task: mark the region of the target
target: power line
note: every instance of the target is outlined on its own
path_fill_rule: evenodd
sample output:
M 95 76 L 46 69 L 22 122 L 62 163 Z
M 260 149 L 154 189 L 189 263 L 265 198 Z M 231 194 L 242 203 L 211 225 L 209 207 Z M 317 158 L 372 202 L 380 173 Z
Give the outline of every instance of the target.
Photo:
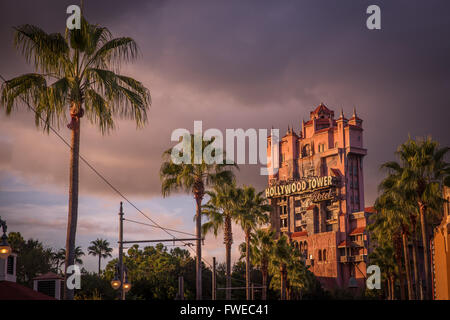
M 139 224 L 156 228 L 160 228 L 158 226 L 141 222 L 140 222 L 133 220 L 125 218 L 123 219 L 126 221 L 132 222 L 138 224 Z M 171 231 L 188 235 L 197 236 L 194 234 L 177 230 L 173 229 L 165 228 L 166 229 L 170 231 Z
M 186 233 L 181 231 L 176 231 L 172 229 L 165 228 L 160 225 L 141 210 L 132 202 L 119 190 L 110 183 L 94 166 L 90 164 L 88 160 L 86 159 L 79 152 L 78 157 L 103 181 L 115 192 L 140 213 L 147 219 L 153 223 L 155 228 L 159 228 L 175 239 L 178 238 L 168 231 L 170 230 L 175 232 Z M 37 112 L 22 96 L 18 97 L 38 116 L 40 120 L 47 124 L 49 129 L 68 147 L 72 149 L 71 145 L 67 142 L 65 138 L 63 137 L 46 121 Z M 185 246 L 193 252 L 195 257 L 196 253 L 195 250 L 187 243 L 181 241 L 183 244 Z M 203 257 L 200 259 L 212 268 L 212 264 L 207 261 Z M 7 81 L 0 73 L 0 77 L 5 84 Z
M 158 223 L 148 216 L 133 203 L 120 191 L 115 187 L 97 170 L 79 153 L 79 158 L 102 180 L 114 191 L 120 196 L 129 204 L 134 208 L 146 218 L 153 223 L 156 227 L 161 229 L 171 236 L 171 237 L 176 238 L 175 236 L 168 231 L 169 229 L 162 227 Z M 63 137 L 47 122 L 37 112 L 23 97 L 19 96 L 22 101 L 38 116 L 40 120 L 47 124 L 49 129 L 67 146 L 72 149 L 71 145 L 67 142 L 65 138 Z M 5 82 L 7 81 L 0 73 L 0 78 Z M 212 265 L 207 262 L 210 266 Z M 182 244 L 186 245 L 185 243 Z

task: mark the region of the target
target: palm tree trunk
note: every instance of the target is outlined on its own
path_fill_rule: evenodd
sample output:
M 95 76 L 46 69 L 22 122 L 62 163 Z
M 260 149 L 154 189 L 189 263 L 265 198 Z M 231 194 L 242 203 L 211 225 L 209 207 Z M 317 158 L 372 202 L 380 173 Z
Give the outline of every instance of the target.
M 98 270 L 98 274 L 100 277 L 101 267 L 101 254 L 99 254 L 99 261 Z
M 387 299 L 388 300 L 392 300 L 391 296 L 391 292 L 390 277 L 391 276 L 387 275 L 387 279 L 385 281 L 385 287 L 386 291 L 385 291 Z
M 391 294 L 391 300 L 395 300 L 395 277 L 393 276 L 391 276 L 391 280 L 390 280 L 391 282 L 390 287 L 391 291 L 390 296 Z
M 232 287 L 231 280 L 231 257 L 232 235 L 232 230 L 231 217 L 228 215 L 226 215 L 225 220 L 225 228 L 224 232 L 226 251 L 226 300 L 231 300 L 231 285 Z
M 249 300 L 251 299 L 250 284 L 250 231 L 248 228 L 245 233 L 246 251 L 246 299 Z
M 425 206 L 421 203 L 419 203 L 419 207 L 421 224 L 422 238 L 423 244 L 424 258 L 425 280 L 426 289 L 425 292 L 425 299 L 431 299 L 431 279 L 429 253 L 428 238 L 427 227 L 425 218 L 426 210 Z
M 196 244 L 196 300 L 202 300 L 202 265 L 201 261 L 202 257 L 201 252 L 201 207 L 202 197 L 196 195 L 196 239 L 197 237 Z
M 420 284 L 420 277 L 419 273 L 417 255 L 418 257 L 418 250 L 417 243 L 415 239 L 413 239 L 413 254 L 414 274 L 416 291 L 416 299 L 422 299 L 423 296 L 422 287 Z
M 286 300 L 286 268 L 283 264 L 280 269 L 281 275 L 281 300 Z
M 400 299 L 402 300 L 406 300 L 405 283 L 404 275 L 403 272 L 400 267 L 399 277 L 400 287 Z M 399 265 L 401 266 L 401 261 Z
M 286 300 L 291 300 L 291 289 L 289 281 L 287 279 L 286 284 Z
M 422 300 L 423 296 L 422 287 L 420 283 L 420 278 L 418 264 L 417 255 L 418 257 L 418 248 L 416 238 L 416 217 L 414 214 L 410 214 L 410 219 L 412 226 L 412 233 L 413 255 L 413 259 L 414 277 L 415 289 L 416 299 L 418 300 Z
M 407 283 L 408 293 L 408 299 L 410 300 L 414 300 L 414 293 L 412 285 L 410 262 L 409 254 L 408 241 L 407 237 L 406 232 L 402 232 L 402 237 L 404 253 L 405 267 Z
M 79 168 L 79 157 L 80 135 L 80 120 L 78 119 L 75 127 L 71 131 L 71 145 L 70 168 L 69 196 L 68 220 L 66 242 L 66 248 L 64 286 L 64 296 L 66 300 L 73 300 L 74 296 L 74 290 L 67 287 L 67 277 L 68 279 L 67 269 L 69 266 L 74 265 L 75 251 L 75 244 L 77 221 L 78 210 Z
M 267 282 L 268 274 L 267 265 L 265 264 L 264 263 L 261 269 L 262 273 L 262 282 L 263 286 L 262 293 L 262 300 L 267 300 Z

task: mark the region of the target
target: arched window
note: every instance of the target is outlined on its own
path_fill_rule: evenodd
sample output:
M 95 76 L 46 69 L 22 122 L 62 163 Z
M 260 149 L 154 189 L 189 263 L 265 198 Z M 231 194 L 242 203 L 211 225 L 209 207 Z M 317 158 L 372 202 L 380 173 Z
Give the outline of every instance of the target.
M 322 252 L 319 248 L 318 253 L 318 261 L 322 261 Z
M 311 149 L 309 144 L 305 144 L 307 145 L 303 146 L 302 151 L 302 155 L 303 157 L 310 156 L 311 152 Z
M 326 261 L 327 259 L 326 253 L 326 249 L 324 249 L 322 255 L 323 261 Z

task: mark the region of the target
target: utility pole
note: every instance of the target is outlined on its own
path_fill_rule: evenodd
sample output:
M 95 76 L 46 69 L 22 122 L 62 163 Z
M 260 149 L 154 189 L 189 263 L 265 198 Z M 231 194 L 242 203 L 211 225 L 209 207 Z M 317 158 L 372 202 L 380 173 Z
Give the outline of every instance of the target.
M 123 289 L 124 274 L 123 261 L 123 219 L 124 221 L 123 214 L 124 216 L 123 208 L 123 204 L 124 203 L 120 202 L 119 223 L 119 277 L 121 285 L 120 286 L 119 290 L 120 294 L 120 298 L 121 300 L 125 300 L 125 293 Z
M 129 244 L 136 243 L 173 242 L 174 244 L 178 241 L 191 241 L 195 240 L 201 243 L 204 239 L 196 237 L 197 238 L 183 238 L 163 239 L 140 240 L 130 241 L 123 241 L 123 221 L 125 220 L 124 215 L 123 208 L 123 204 L 124 203 L 120 202 L 119 223 L 119 259 L 118 266 L 119 276 L 117 277 L 120 282 L 120 286 L 115 287 L 113 286 L 114 289 L 119 289 L 121 300 L 125 300 L 125 294 L 131 287 L 127 280 L 128 276 L 128 271 L 124 265 L 123 258 L 123 244 Z M 179 293 L 180 299 L 184 300 L 184 281 L 183 276 L 179 276 Z M 127 286 L 126 290 L 124 290 L 123 284 L 125 279 Z M 124 277 L 126 270 L 127 277 Z
M 212 300 L 216 300 L 216 259 L 217 258 L 213 257 L 213 262 L 212 279 Z

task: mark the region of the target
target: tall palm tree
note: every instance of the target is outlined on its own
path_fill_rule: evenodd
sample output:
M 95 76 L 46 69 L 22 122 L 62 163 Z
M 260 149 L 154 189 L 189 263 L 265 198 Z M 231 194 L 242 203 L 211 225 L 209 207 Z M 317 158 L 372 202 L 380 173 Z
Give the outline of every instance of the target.
M 88 253 L 89 255 L 98 256 L 98 274 L 100 277 L 101 269 L 101 259 L 103 258 L 107 258 L 112 256 L 111 253 L 113 250 L 110 246 L 109 242 L 107 240 L 103 239 L 97 239 L 91 242 L 92 245 L 88 247 Z
M 401 216 L 398 215 L 397 212 L 390 207 L 391 204 L 387 201 L 388 197 L 384 193 L 375 201 L 375 207 L 378 213 L 372 217 L 372 220 L 368 228 L 371 234 L 372 244 L 375 244 L 375 248 L 379 247 L 382 248 L 392 248 L 392 256 L 395 261 L 396 268 L 396 272 L 388 277 L 389 284 L 392 291 L 395 284 L 395 278 L 398 277 L 400 284 L 400 292 L 402 301 L 405 297 L 404 282 L 404 276 L 402 260 L 402 250 L 403 246 L 402 241 L 402 223 Z
M 374 249 L 369 255 L 371 263 L 376 265 L 380 267 L 381 275 L 385 280 L 385 292 L 389 300 L 393 300 L 395 296 L 394 293 L 396 268 L 396 264 L 394 256 L 394 250 L 392 246 L 388 245 L 381 246 L 379 245 L 374 248 Z
M 78 189 L 80 136 L 81 120 L 84 115 L 93 124 L 99 128 L 103 135 L 115 127 L 113 116 L 135 120 L 138 127 L 144 125 L 147 119 L 146 112 L 150 103 L 150 94 L 140 81 L 117 73 L 121 62 L 133 60 L 137 57 L 138 49 L 134 40 L 128 37 L 113 38 L 108 28 L 90 24 L 82 17 L 81 29 L 67 30 L 65 34 L 57 33 L 48 34 L 37 26 L 29 25 L 22 25 L 15 28 L 15 46 L 24 55 L 27 62 L 33 65 L 35 72 L 21 75 L 3 83 L 1 90 L 1 104 L 9 115 L 23 100 L 35 109 L 35 123 L 48 131 L 52 125 L 58 126 L 70 115 L 71 120 L 67 127 L 71 130 L 71 144 L 68 219 L 65 266 L 74 265 L 75 244 L 78 210 Z M 65 299 L 73 299 L 73 289 L 69 289 L 65 286 Z
M 160 169 L 160 177 L 162 184 L 162 193 L 165 198 L 173 191 L 183 190 L 194 195 L 196 206 L 196 212 L 195 216 L 196 222 L 196 294 L 197 301 L 202 299 L 202 278 L 201 247 L 202 229 L 201 218 L 202 202 L 207 188 L 211 186 L 223 184 L 225 183 L 230 184 L 234 177 L 234 173 L 230 170 L 237 165 L 216 161 L 208 161 L 202 155 L 201 159 L 196 158 L 197 153 L 203 155 L 205 151 L 211 150 L 214 140 L 205 141 L 202 137 L 191 135 L 185 135 L 182 142 L 182 148 L 175 147 L 167 150 L 163 154 L 163 162 Z M 224 154 L 223 150 L 213 149 L 212 156 Z M 173 153 L 186 160 L 187 161 L 173 161 Z M 197 147 L 196 143 L 197 140 L 202 142 Z
M 440 148 L 437 142 L 428 137 L 428 138 L 416 141 L 410 138 L 403 144 L 398 149 L 396 153 L 400 160 L 400 163 L 393 161 L 383 164 L 384 167 L 393 171 L 401 172 L 401 178 L 398 182 L 409 196 L 411 200 L 415 202 L 419 210 L 423 246 L 424 250 L 424 262 L 426 289 L 426 298 L 431 300 L 432 296 L 431 287 L 431 272 L 428 229 L 428 220 L 431 220 L 431 212 L 440 212 L 443 201 L 442 194 L 442 188 L 443 184 L 449 184 L 450 168 L 450 164 L 445 161 L 445 157 L 450 148 Z
M 280 280 L 281 288 L 280 287 L 281 295 L 281 300 L 286 300 L 287 275 L 287 268 L 291 260 L 291 247 L 286 236 L 282 235 L 276 242 L 272 252 L 270 263 L 273 272 L 279 272 L 280 276 Z
M 202 214 L 208 217 L 208 221 L 202 225 L 202 233 L 205 235 L 212 231 L 217 238 L 218 230 L 223 230 L 226 255 L 226 299 L 231 300 L 231 250 L 233 241 L 232 228 L 232 222 L 236 217 L 239 204 L 241 197 L 242 190 L 236 187 L 234 180 L 231 184 L 225 184 L 215 185 L 212 190 L 206 192 L 209 197 L 208 202 L 203 207 Z
M 262 299 L 267 301 L 268 272 L 269 264 L 275 242 L 274 239 L 274 231 L 270 229 L 266 230 L 258 229 L 255 233 L 254 237 L 252 237 L 252 244 L 251 248 L 253 264 L 261 270 L 262 276 L 262 286 L 263 284 Z
M 405 262 L 409 260 L 409 241 L 408 236 L 411 240 L 412 246 L 412 253 L 414 277 L 415 299 L 422 299 L 424 295 L 423 289 L 420 280 L 420 276 L 418 262 L 418 248 L 416 239 L 419 234 L 420 236 L 420 228 L 418 228 L 417 222 L 419 215 L 419 211 L 414 198 L 414 192 L 412 192 L 402 183 L 404 167 L 396 166 L 394 170 L 388 168 L 389 174 L 381 183 L 379 188 L 383 193 L 383 197 L 388 201 L 384 201 L 390 208 L 391 213 L 399 219 L 402 229 L 405 254 L 404 252 Z M 410 295 L 410 299 L 414 299 L 414 296 Z
M 267 200 L 263 196 L 263 192 L 256 192 L 255 188 L 251 186 L 244 186 L 241 193 L 242 197 L 236 218 L 236 222 L 240 225 L 245 234 L 246 252 L 246 297 L 249 301 L 251 297 L 250 278 L 250 250 L 251 232 L 256 229 L 264 223 L 267 223 L 268 219 L 267 211 L 268 213 L 272 208 L 267 204 Z

